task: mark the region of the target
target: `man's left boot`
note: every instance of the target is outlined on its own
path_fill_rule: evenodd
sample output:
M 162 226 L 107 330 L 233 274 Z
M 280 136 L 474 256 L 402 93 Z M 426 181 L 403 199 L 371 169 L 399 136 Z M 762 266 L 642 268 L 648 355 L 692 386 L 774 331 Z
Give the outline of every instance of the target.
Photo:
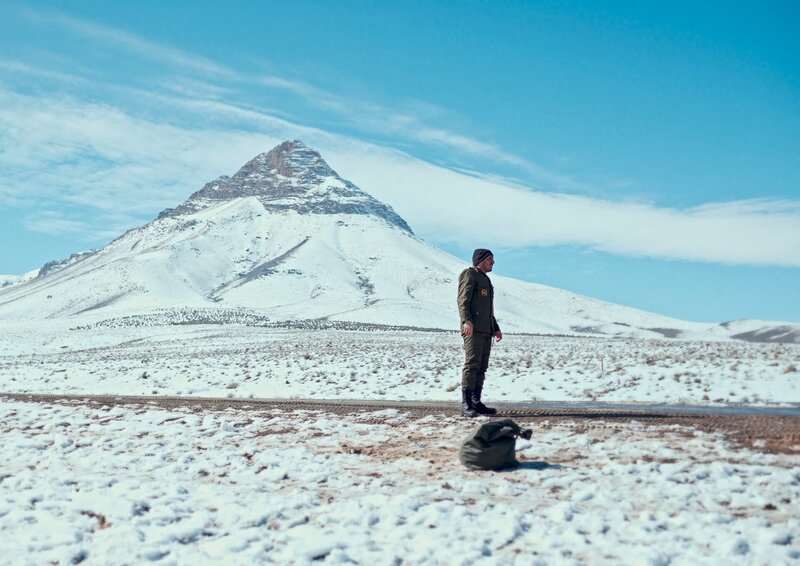
M 475 388 L 472 392 L 472 406 L 475 411 L 479 414 L 484 415 L 493 415 L 497 413 L 497 409 L 488 407 L 481 402 L 482 385 Z
M 462 388 L 462 398 L 461 415 L 467 417 L 473 418 L 478 416 L 478 412 L 477 412 L 472 404 L 472 402 L 474 391 L 466 388 Z

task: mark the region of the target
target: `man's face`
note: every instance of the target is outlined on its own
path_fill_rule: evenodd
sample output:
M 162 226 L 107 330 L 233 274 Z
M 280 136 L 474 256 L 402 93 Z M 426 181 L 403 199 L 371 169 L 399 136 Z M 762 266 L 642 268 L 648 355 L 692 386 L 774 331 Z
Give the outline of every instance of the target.
M 478 268 L 485 273 L 491 272 L 495 262 L 493 256 L 489 255 L 476 265 Z

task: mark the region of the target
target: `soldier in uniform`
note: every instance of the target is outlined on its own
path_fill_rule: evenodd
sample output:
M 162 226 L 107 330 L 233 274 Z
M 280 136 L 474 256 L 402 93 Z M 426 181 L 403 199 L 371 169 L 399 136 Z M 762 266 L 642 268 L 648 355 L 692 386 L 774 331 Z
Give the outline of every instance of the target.
M 496 410 L 486 406 L 480 401 L 493 338 L 500 342 L 502 334 L 494 314 L 493 305 L 493 287 L 487 273 L 493 269 L 494 260 L 492 252 L 487 249 L 475 249 L 472 260 L 473 266 L 466 269 L 459 275 L 458 294 L 458 306 L 461 324 L 461 333 L 464 341 L 465 359 L 462 375 L 462 415 L 469 417 L 496 414 Z

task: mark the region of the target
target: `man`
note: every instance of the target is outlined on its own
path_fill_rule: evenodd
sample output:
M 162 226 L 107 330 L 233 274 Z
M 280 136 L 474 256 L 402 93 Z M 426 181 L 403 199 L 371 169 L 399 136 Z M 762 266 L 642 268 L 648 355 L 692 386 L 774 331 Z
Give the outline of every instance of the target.
M 480 401 L 491 348 L 493 336 L 498 342 L 502 339 L 502 333 L 494 316 L 493 303 L 493 287 L 487 273 L 492 271 L 494 260 L 492 252 L 487 249 L 475 249 L 472 259 L 473 266 L 464 270 L 459 276 L 458 297 L 458 306 L 461 324 L 461 333 L 464 341 L 465 359 L 462 375 L 462 416 L 472 417 L 495 414 L 497 410 L 486 406 Z

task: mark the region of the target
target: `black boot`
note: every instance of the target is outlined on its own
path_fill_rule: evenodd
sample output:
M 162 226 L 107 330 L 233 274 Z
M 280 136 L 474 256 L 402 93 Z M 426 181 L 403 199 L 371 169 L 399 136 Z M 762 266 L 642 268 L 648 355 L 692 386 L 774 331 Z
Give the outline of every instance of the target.
M 484 415 L 493 415 L 497 413 L 497 409 L 488 407 L 481 402 L 482 386 L 475 388 L 472 392 L 472 406 L 475 411 L 479 414 Z
M 462 396 L 461 415 L 467 417 L 476 417 L 478 414 L 473 406 L 472 400 L 474 392 L 474 390 L 468 389 L 462 389 Z

